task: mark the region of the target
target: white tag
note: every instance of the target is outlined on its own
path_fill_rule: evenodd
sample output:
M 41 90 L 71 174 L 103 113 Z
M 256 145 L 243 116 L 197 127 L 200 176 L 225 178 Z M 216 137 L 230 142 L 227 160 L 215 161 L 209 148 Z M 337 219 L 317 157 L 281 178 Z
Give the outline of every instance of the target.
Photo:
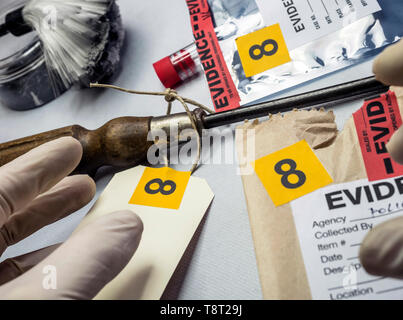
M 257 0 L 257 3 L 265 22 L 268 26 L 279 23 L 283 33 L 289 50 L 291 50 L 318 39 L 331 33 L 335 32 L 356 21 L 382 9 L 376 0 Z
M 390 219 L 396 218 L 403 215 L 403 176 L 375 182 L 364 180 L 330 186 L 316 191 L 292 202 L 291 205 L 313 299 L 403 299 L 403 281 L 371 276 L 363 269 L 358 257 L 361 243 L 366 234 L 375 226 Z
M 122 272 L 97 295 L 96 299 L 136 299 L 155 300 L 160 298 L 202 219 L 209 207 L 214 197 L 213 193 L 205 180 L 197 177 L 190 177 L 179 210 L 129 204 L 129 203 L 146 167 L 138 166 L 138 167 L 116 174 L 89 213 L 80 224 L 79 229 L 103 215 L 122 210 L 130 210 L 138 214 L 144 223 L 144 230 L 139 248 L 130 262 Z

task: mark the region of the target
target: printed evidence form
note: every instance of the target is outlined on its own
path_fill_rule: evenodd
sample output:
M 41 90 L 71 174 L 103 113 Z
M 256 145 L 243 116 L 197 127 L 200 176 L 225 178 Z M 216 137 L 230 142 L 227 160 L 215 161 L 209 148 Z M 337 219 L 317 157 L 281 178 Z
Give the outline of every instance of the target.
M 403 176 L 374 182 L 362 180 L 330 186 L 316 191 L 292 202 L 291 205 L 305 265 L 313 299 L 329 299 L 333 300 L 350 299 L 403 299 L 403 281 L 381 277 L 374 277 L 365 272 L 359 260 L 359 251 L 361 243 L 367 233 L 377 225 L 390 219 L 403 216 Z
M 381 10 L 381 8 L 376 0 L 256 0 L 257 4 L 267 27 L 268 26 L 279 23 L 289 50 L 293 49 L 337 31 L 350 24 L 369 15 Z M 272 4 L 276 1 L 276 5 Z

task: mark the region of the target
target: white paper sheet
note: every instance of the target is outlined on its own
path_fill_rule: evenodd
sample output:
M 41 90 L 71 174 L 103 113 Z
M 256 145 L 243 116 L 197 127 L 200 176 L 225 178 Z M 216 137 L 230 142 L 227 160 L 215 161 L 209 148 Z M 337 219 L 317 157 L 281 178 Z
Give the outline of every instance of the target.
M 279 22 L 289 50 L 293 49 L 337 31 L 350 24 L 377 11 L 381 10 L 381 8 L 376 0 L 257 0 L 257 3 L 265 22 L 269 26 Z
M 291 203 L 294 218 L 309 281 L 313 299 L 330 299 L 334 300 L 349 299 L 403 299 L 403 281 L 379 277 L 370 276 L 363 268 L 358 257 L 361 243 L 366 234 L 375 226 L 386 221 L 403 215 L 403 177 L 399 177 L 380 181 L 370 182 L 363 180 L 326 187 L 296 200 Z

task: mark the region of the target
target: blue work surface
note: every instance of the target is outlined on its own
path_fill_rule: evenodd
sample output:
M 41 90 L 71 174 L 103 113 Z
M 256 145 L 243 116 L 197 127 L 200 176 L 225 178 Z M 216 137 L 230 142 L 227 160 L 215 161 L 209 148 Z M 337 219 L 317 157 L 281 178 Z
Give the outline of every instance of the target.
M 237 173 L 237 165 L 235 160 L 233 164 L 217 165 L 204 165 L 194 174 L 207 180 L 215 195 L 214 200 L 198 236 L 193 243 L 192 251 L 172 282 L 167 297 L 177 297 L 181 299 L 262 299 L 247 210 L 242 185 L 241 178 Z M 138 90 L 161 91 L 164 89 L 155 74 L 152 63 L 192 42 L 192 35 L 185 0 L 169 1 L 161 0 L 143 1 L 119 0 L 127 34 L 126 46 L 123 57 L 123 68 L 115 81 L 115 85 Z M 39 109 L 23 112 L 12 111 L 0 105 L 0 143 L 41 132 L 77 123 L 89 129 L 96 129 L 111 119 L 122 116 L 160 116 L 166 112 L 166 104 L 163 98 L 158 97 L 138 96 L 120 93 L 110 90 L 71 90 L 55 101 Z M 65 219 L 45 228 L 18 244 L 9 248 L 3 256 L 2 260 L 66 240 L 90 208 L 95 199 L 90 205 Z M 289 91 L 285 94 L 293 94 L 360 78 L 371 74 L 371 63 L 368 62 Z M 210 95 L 204 78 L 200 77 L 179 88 L 179 93 L 207 105 L 211 105 Z M 343 124 L 360 105 L 358 101 L 347 105 L 338 106 L 335 110 L 338 126 L 342 129 Z M 112 176 L 106 175 L 97 181 L 97 198 L 103 190 Z M 178 103 L 173 112 L 183 112 Z M 216 153 L 226 146 L 216 146 Z

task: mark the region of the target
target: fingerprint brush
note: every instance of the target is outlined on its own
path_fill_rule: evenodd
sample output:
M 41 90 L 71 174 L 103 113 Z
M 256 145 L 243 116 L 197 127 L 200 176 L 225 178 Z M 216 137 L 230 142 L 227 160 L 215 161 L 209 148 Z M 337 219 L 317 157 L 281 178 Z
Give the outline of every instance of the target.
M 17 38 L 33 31 L 37 33 L 42 45 L 44 57 L 55 88 L 62 91 L 77 83 L 88 86 L 90 82 L 99 81 L 113 74 L 119 61 L 119 54 L 123 41 L 123 29 L 119 9 L 114 0 L 70 0 L 66 1 L 54 0 L 29 0 L 25 6 L 6 14 L 5 22 L 0 27 L 0 37 L 10 33 Z

